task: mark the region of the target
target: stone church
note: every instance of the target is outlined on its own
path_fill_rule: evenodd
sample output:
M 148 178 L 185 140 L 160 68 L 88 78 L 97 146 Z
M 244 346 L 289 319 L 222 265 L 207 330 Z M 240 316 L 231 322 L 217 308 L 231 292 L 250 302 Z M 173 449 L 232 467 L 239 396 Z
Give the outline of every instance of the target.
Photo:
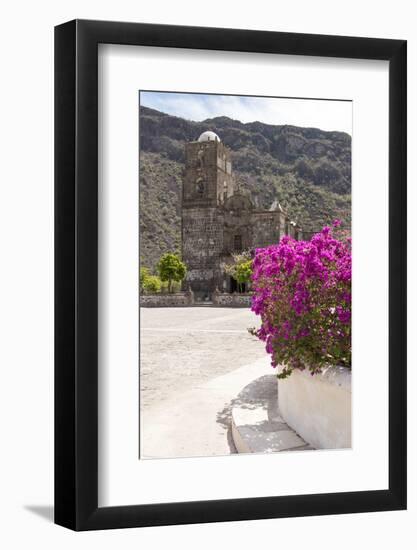
M 236 282 L 223 272 L 222 265 L 232 261 L 232 253 L 263 247 L 277 243 L 283 235 L 289 234 L 297 239 L 301 239 L 301 229 L 290 220 L 280 205 L 270 210 L 256 210 L 250 198 L 239 190 L 233 177 L 231 157 L 231 152 L 214 132 L 206 131 L 201 134 L 197 141 L 187 143 L 185 147 L 185 171 L 182 194 L 182 258 L 187 266 L 186 288 L 191 288 L 197 299 L 209 299 L 216 288 L 221 292 L 237 292 Z

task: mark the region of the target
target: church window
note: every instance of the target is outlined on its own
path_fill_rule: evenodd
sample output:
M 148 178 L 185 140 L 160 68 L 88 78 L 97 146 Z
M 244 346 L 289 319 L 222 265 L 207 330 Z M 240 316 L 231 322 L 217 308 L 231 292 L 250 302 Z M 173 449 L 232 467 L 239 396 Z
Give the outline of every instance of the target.
M 202 178 L 198 178 L 196 184 L 196 190 L 198 195 L 202 197 L 204 194 L 204 182 Z
M 234 250 L 237 251 L 241 251 L 242 249 L 242 239 L 241 235 L 235 235 L 234 238 Z

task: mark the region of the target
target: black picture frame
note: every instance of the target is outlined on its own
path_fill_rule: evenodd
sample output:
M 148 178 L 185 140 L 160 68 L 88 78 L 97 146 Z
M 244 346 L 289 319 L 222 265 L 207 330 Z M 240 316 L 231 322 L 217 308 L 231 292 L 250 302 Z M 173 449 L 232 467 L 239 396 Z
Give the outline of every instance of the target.
M 74 20 L 55 27 L 55 523 L 76 530 L 86 530 L 333 514 L 406 509 L 406 41 L 212 28 L 205 28 L 97 21 Z M 197 49 L 380 60 L 389 61 L 389 488 L 385 490 L 269 497 L 110 507 L 98 507 L 98 313 L 98 50 L 98 45 L 104 43 Z

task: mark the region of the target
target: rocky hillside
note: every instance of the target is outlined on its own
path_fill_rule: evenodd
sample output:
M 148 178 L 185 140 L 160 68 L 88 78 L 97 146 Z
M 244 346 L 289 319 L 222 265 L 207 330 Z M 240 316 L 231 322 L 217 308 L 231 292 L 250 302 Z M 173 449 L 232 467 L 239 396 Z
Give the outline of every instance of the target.
M 350 225 L 351 181 L 351 139 L 348 134 L 285 125 L 279 126 L 255 122 L 245 124 L 227 117 L 219 117 L 199 122 L 191 121 L 176 117 L 145 107 L 140 108 L 140 141 L 141 263 L 153 269 L 162 252 L 180 249 L 181 213 L 180 202 L 185 142 L 195 140 L 204 130 L 213 130 L 232 151 L 233 170 L 236 179 L 260 209 L 268 209 L 279 201 L 292 217 L 307 231 L 319 230 L 323 225 L 336 218 L 340 218 L 347 229 Z

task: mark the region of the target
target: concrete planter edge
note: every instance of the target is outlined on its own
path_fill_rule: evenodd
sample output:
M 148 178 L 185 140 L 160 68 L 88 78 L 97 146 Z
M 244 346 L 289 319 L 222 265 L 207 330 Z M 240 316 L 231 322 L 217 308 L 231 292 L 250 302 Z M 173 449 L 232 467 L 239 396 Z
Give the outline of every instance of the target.
M 295 369 L 289 378 L 278 380 L 278 407 L 281 415 L 287 424 L 294 430 L 306 441 L 317 449 L 351 448 L 351 370 L 344 367 L 326 367 L 321 373 L 312 376 L 308 370 L 300 371 Z

